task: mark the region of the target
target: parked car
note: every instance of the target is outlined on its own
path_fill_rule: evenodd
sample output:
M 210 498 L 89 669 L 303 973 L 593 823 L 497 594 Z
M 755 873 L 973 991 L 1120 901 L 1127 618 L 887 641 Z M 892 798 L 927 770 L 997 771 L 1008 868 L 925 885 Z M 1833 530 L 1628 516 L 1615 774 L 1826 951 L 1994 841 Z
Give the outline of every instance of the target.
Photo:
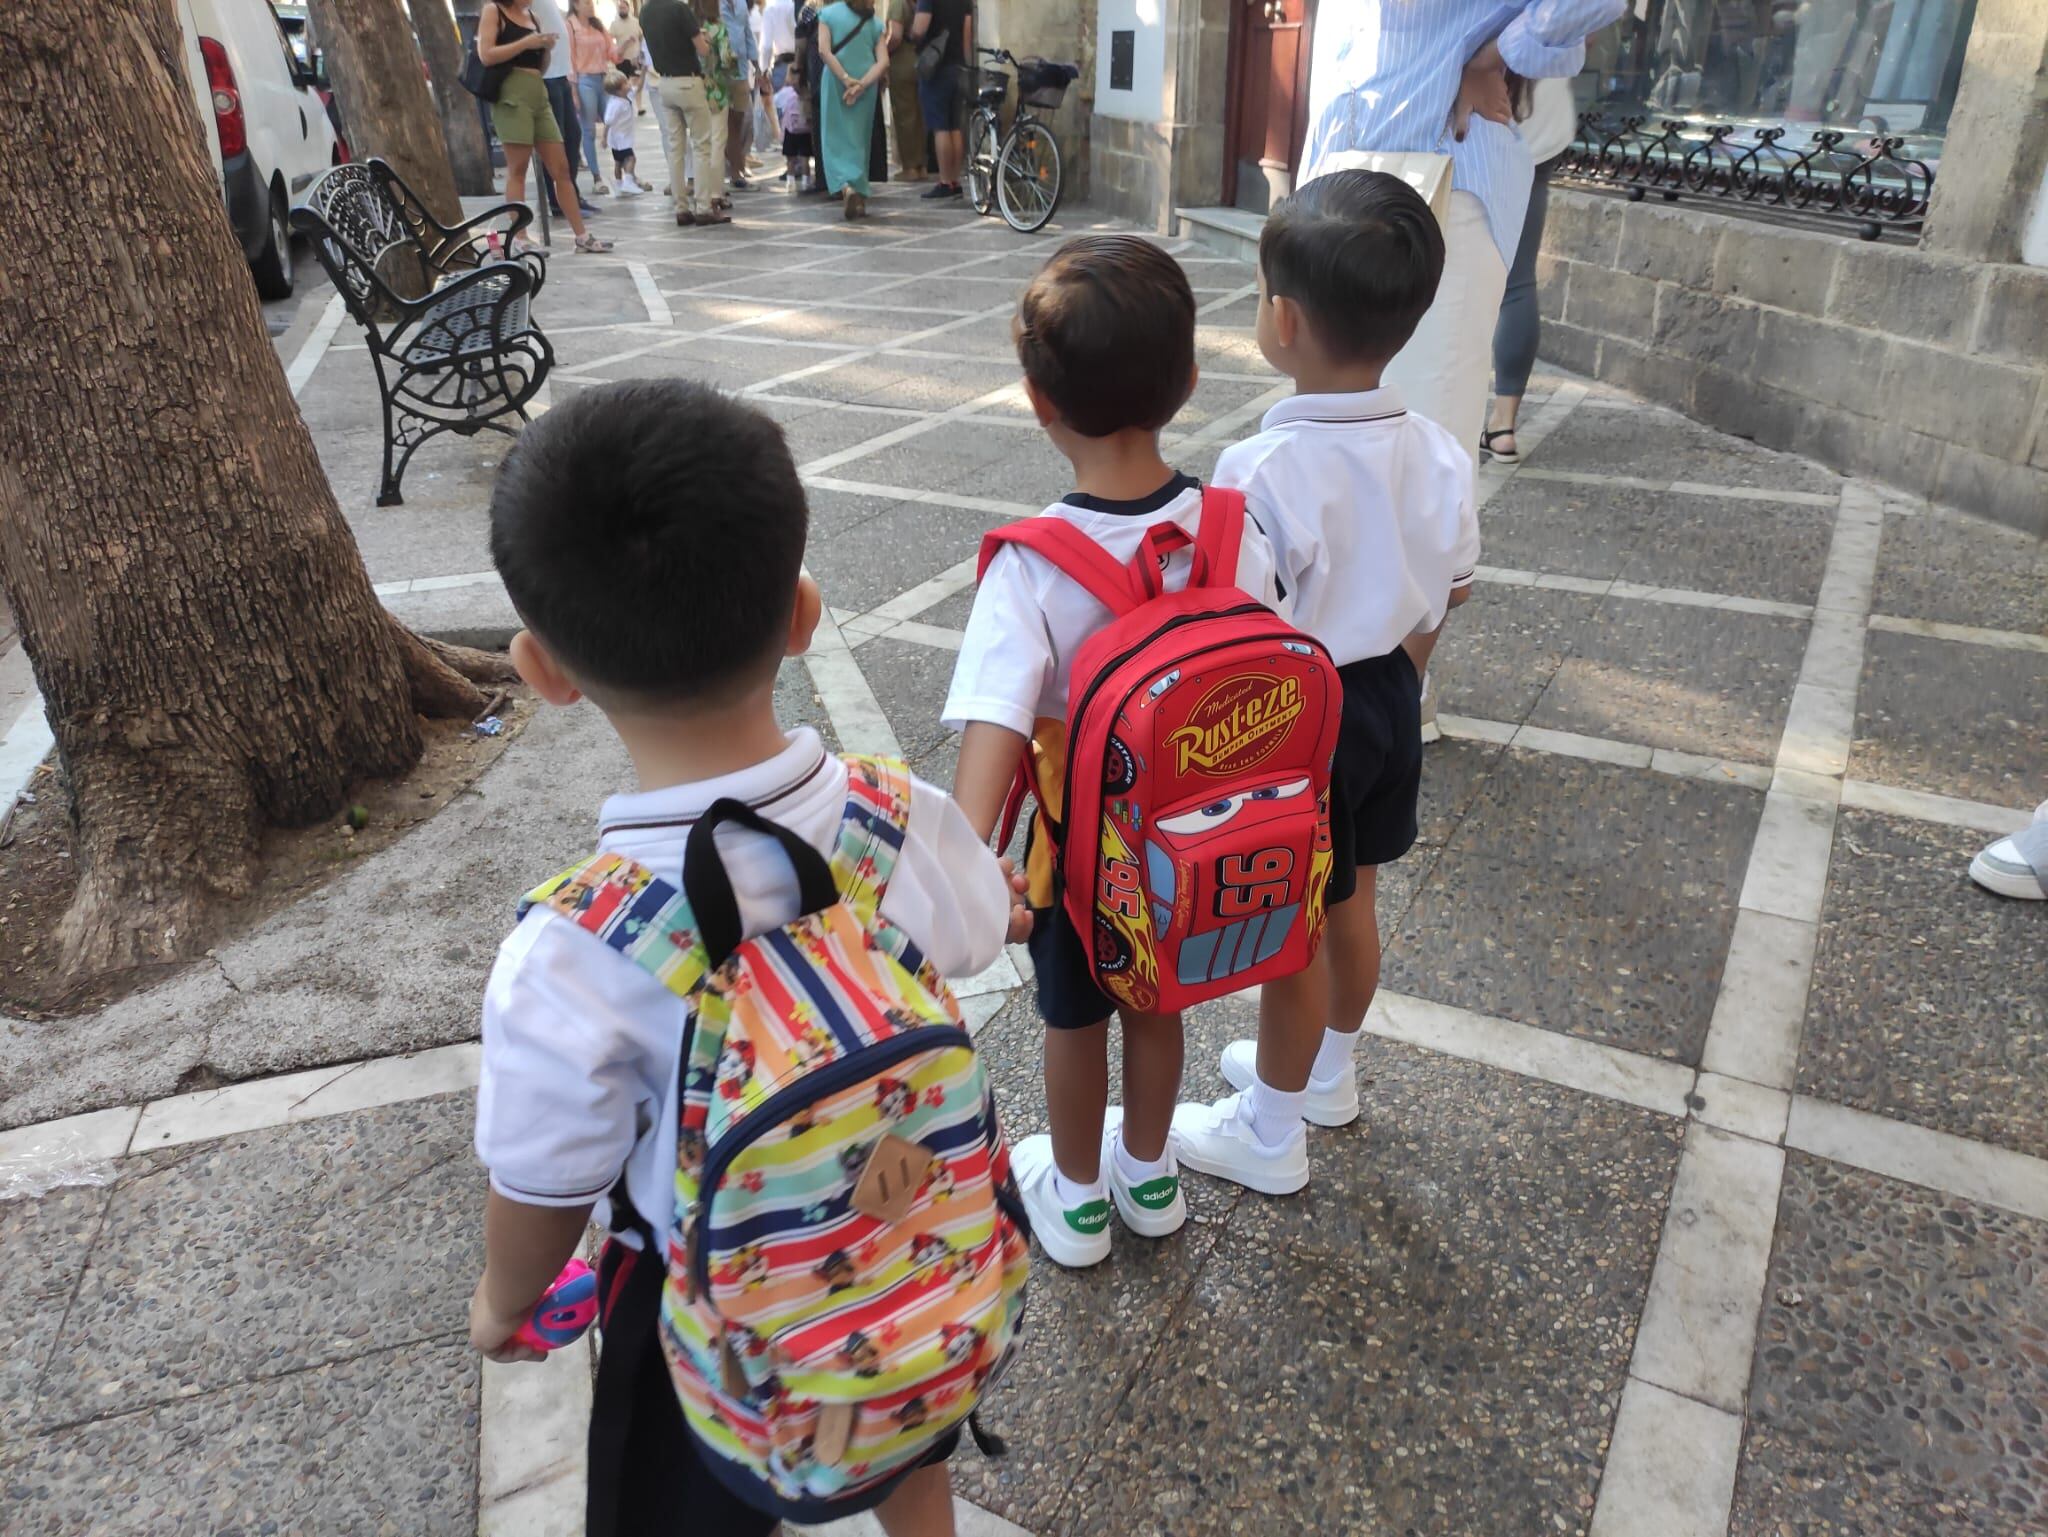
M 296 61 L 309 76 L 312 88 L 324 104 L 341 149 L 341 158 L 345 162 L 351 158 L 346 132 L 324 63 L 322 51 L 316 44 L 312 34 L 308 7 L 303 0 L 271 0 L 271 5 Z
M 313 89 L 312 72 L 297 58 L 268 0 L 188 0 L 181 19 L 196 32 L 199 62 L 213 126 L 227 210 L 263 298 L 286 298 L 294 286 L 288 215 L 293 200 L 321 173 L 344 158 L 326 108 Z

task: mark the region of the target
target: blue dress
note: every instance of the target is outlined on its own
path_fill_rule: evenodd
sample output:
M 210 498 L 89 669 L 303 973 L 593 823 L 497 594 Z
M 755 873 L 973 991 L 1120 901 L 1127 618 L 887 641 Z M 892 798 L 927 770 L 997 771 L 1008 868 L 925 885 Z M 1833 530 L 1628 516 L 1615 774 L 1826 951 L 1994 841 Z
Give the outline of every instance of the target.
M 871 139 L 885 81 L 877 81 L 850 108 L 843 100 L 844 87 L 828 68 L 820 88 L 822 119 L 819 148 L 828 190 L 835 194 L 848 186 L 864 197 L 870 191 L 868 175 Z M 829 35 L 834 55 L 848 75 L 858 80 L 874 67 L 883 33 L 878 16 L 861 17 L 845 0 L 837 0 L 819 13 L 820 33 Z

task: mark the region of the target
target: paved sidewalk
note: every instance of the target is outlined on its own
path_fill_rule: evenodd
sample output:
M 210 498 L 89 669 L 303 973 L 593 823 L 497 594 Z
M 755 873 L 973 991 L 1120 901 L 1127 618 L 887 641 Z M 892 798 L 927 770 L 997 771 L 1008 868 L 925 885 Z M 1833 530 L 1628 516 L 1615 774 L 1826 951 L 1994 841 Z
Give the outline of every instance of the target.
M 1386 989 L 1361 1056 L 1363 1120 L 1315 1137 L 1316 1182 L 1285 1202 L 1190 1177 L 1194 1223 L 1168 1243 L 1127 1240 L 1093 1273 L 1035 1270 L 1028 1351 L 989 1410 L 1012 1455 L 956 1462 L 983 1534 L 1462 1533 L 2013 1533 L 2048 1529 L 2048 987 L 2048 904 L 2001 903 L 1967 882 L 1969 855 L 2048 793 L 2048 551 L 2014 534 L 1895 499 L 1576 380 L 1545 374 L 1532 386 L 1519 472 L 1483 476 L 1486 568 L 1438 653 L 1445 740 L 1427 757 L 1423 844 L 1385 875 Z M 480 983 L 518 887 L 586 849 L 593 805 L 624 769 L 587 711 L 544 716 L 459 807 L 175 981 L 92 1019 L 8 1029 L 0 1056 L 1 1173 L 52 1149 L 109 1180 L 0 1203 L 0 1239 L 27 1294 L 0 1339 L 0 1491 L 19 1532 L 574 1532 L 581 1488 L 575 1429 L 587 1357 L 482 1374 L 462 1343 L 483 1183 L 468 1147 Z M 742 197 L 733 229 L 676 231 L 661 200 L 606 205 L 611 257 L 556 256 L 538 312 L 559 353 L 553 398 L 603 379 L 684 374 L 740 390 L 781 420 L 812 492 L 810 554 L 833 620 L 782 682 L 785 710 L 847 748 L 898 751 L 943 783 L 955 749 L 938 721 L 983 530 L 1058 496 L 1065 473 L 1018 394 L 1006 320 L 1018 286 L 1054 246 L 888 189 L 866 225 L 770 190 Z M 437 440 L 415 458 L 402 508 L 376 509 L 376 403 L 366 358 L 347 324 L 292 355 L 303 410 L 386 601 L 423 629 L 488 638 L 512 623 L 485 551 L 483 503 L 502 440 Z M 1183 250 L 1202 310 L 1200 384 L 1168 455 L 1199 474 L 1284 391 L 1251 343 L 1252 272 Z M 1037 1031 L 1024 978 L 1008 959 L 967 991 L 1013 1138 L 1042 1127 Z M 1242 997 L 1190 1017 L 1187 1094 L 1221 1094 L 1216 1052 L 1254 1016 Z M 179 1076 L 200 1067 L 249 1083 L 180 1097 Z

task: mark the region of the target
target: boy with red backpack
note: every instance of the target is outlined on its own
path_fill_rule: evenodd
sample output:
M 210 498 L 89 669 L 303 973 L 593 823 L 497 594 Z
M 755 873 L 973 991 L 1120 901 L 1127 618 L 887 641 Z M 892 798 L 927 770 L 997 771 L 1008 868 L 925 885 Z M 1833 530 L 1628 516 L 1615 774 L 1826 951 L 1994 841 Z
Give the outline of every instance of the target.
M 713 389 L 682 381 L 634 381 L 585 390 L 524 431 L 501 467 L 491 504 L 492 557 L 524 625 L 510 651 L 525 682 L 555 706 L 589 698 L 619 738 L 639 786 L 604 803 L 598 854 L 534 891 L 498 956 L 485 996 L 476 1147 L 490 1174 L 483 1273 L 471 1305 L 471 1343 L 495 1361 L 535 1359 L 514 1337 L 597 1213 L 608 1234 L 599 1268 L 601 1350 L 594 1384 L 586 1530 L 594 1537 L 677 1531 L 768 1537 L 783 1519 L 823 1523 L 872 1507 L 889 1537 L 952 1537 L 947 1457 L 1018 1335 L 1028 1243 L 988 1082 L 942 976 L 979 973 L 1028 922 L 998 861 L 949 798 L 892 761 L 830 755 L 809 728 L 786 733 L 775 716 L 778 663 L 806 649 L 821 609 L 818 588 L 802 571 L 807 511 L 795 468 L 775 422 Z
M 1158 435 L 1194 391 L 1195 299 L 1173 257 L 1135 235 L 1093 235 L 1067 242 L 1021 296 L 1013 333 L 1035 416 L 1073 467 L 1075 491 L 1036 516 L 991 533 L 944 716 L 962 735 L 954 795 L 978 834 L 1004 832 L 1025 787 L 1038 802 L 1027 847 L 1032 959 L 1043 1021 L 1049 1134 L 1023 1139 L 1014 1151 L 1021 1198 L 1042 1249 L 1064 1267 L 1093 1266 L 1109 1254 L 1111 1213 L 1140 1236 L 1166 1237 L 1187 1219 L 1169 1127 L 1182 1069 L 1181 1007 L 1306 968 L 1322 930 L 1323 885 L 1330 870 L 1327 793 L 1339 701 L 1335 669 L 1319 645 L 1280 621 L 1269 545 L 1237 496 L 1207 491 L 1161 458 Z M 1108 1017 L 1122 1024 L 1123 1105 L 1108 1113 Z M 1296 1113 L 1291 1166 L 1270 1184 L 1279 1193 L 1307 1179 L 1305 1139 Z
M 1222 1074 L 1239 1092 L 1211 1106 L 1183 1106 L 1174 1117 L 1175 1139 L 1187 1164 L 1263 1190 L 1265 1114 L 1280 1106 L 1323 1127 L 1345 1126 L 1360 1114 L 1352 1054 L 1378 982 L 1381 954 L 1375 905 L 1377 867 L 1401 857 L 1415 842 L 1421 765 L 1420 683 L 1446 612 L 1466 599 L 1480 551 L 1469 455 L 1444 427 L 1408 412 L 1380 376 L 1432 303 L 1445 259 L 1442 234 L 1428 204 L 1408 184 L 1387 173 L 1346 169 L 1313 179 L 1276 206 L 1261 233 L 1257 333 L 1263 356 L 1296 383 L 1297 394 L 1266 412 L 1261 432 L 1223 452 L 1215 482 L 1240 490 L 1270 539 L 1293 619 L 1328 645 L 1342 675 L 1343 721 L 1335 763 L 1332 826 L 1336 866 L 1328 887 L 1328 941 L 1313 967 L 1268 984 L 1261 994 L 1259 1040 L 1233 1042 L 1223 1051 Z

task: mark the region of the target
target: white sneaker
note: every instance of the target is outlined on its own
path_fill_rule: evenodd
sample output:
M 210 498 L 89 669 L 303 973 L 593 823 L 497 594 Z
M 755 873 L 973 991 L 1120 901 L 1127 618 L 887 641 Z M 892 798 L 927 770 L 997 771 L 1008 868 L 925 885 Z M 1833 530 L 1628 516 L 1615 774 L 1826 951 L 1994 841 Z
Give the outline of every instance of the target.
M 1116 1211 L 1124 1226 L 1139 1236 L 1158 1238 L 1169 1236 L 1184 1227 L 1188 1214 L 1177 1166 L 1173 1159 L 1173 1144 L 1170 1136 L 1166 1147 L 1170 1172 L 1132 1186 L 1123 1176 L 1115 1156 L 1123 1113 L 1120 1106 L 1110 1106 L 1107 1114 L 1100 1168 Z
M 1347 1072 L 1334 1080 L 1319 1080 L 1312 1075 L 1307 1085 L 1308 1095 L 1304 1113 L 1307 1120 L 1319 1126 L 1333 1128 L 1347 1126 L 1359 1117 L 1360 1105 L 1355 1072 Z M 1237 1040 L 1225 1047 L 1221 1060 L 1222 1075 L 1232 1087 L 1241 1091 L 1249 1090 L 1256 1077 L 1256 1040 Z
M 2002 896 L 2022 900 L 2048 900 L 2048 801 L 2038 806 L 2028 828 L 1994 841 L 1973 858 L 1968 874 L 1982 887 Z
M 647 190 L 630 177 L 622 177 L 617 186 L 617 194 L 622 197 L 631 197 L 644 195 Z
M 1305 1129 L 1299 1125 L 1280 1147 L 1269 1149 L 1259 1141 L 1250 1121 L 1248 1104 L 1242 1094 L 1232 1094 L 1209 1105 L 1183 1104 L 1174 1111 L 1171 1136 L 1179 1161 L 1188 1168 L 1237 1183 L 1264 1194 L 1284 1195 L 1296 1192 L 1308 1182 L 1310 1172 Z
M 1042 1134 L 1026 1138 L 1011 1149 L 1012 1168 L 1034 1237 L 1048 1258 L 1066 1268 L 1090 1268 L 1108 1257 L 1110 1250 L 1110 1201 L 1097 1197 L 1070 1209 L 1061 1205 L 1052 1180 L 1055 1170 L 1050 1136 Z

